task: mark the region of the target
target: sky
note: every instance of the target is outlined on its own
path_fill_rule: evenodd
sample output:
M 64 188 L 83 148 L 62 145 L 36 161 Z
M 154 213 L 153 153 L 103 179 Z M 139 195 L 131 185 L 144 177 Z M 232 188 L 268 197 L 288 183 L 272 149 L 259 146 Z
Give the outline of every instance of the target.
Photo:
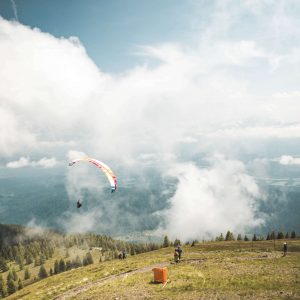
M 170 1 L 66 1 L 0 0 L 0 181 L 1 221 L 36 224 L 61 228 L 70 231 L 95 231 L 119 235 L 149 232 L 154 235 L 166 234 L 183 239 L 209 238 L 227 230 L 242 233 L 271 229 L 282 230 L 299 229 L 300 159 L 300 86 L 300 3 L 296 1 Z M 69 160 L 89 155 L 107 163 L 118 176 L 118 190 L 112 195 L 108 192 L 106 178 L 91 166 L 84 164 L 68 167 Z M 79 197 L 84 201 L 83 209 L 77 212 L 73 205 Z M 21 200 L 28 206 L 27 214 L 18 210 Z

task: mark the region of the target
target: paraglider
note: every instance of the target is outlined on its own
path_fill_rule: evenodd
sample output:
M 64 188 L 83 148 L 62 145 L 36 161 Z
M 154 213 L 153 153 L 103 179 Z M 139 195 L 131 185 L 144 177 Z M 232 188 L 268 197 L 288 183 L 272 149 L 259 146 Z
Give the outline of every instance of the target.
M 69 166 L 72 166 L 77 163 L 82 161 L 84 162 L 88 162 L 92 163 L 104 172 L 110 183 L 111 187 L 111 193 L 115 192 L 115 191 L 117 187 L 117 182 L 116 177 L 112 171 L 107 165 L 100 161 L 95 159 L 86 157 L 87 158 L 84 158 L 76 159 L 69 163 Z M 78 209 L 82 204 L 81 204 L 78 199 L 77 205 Z M 78 208 L 78 202 L 80 205 Z

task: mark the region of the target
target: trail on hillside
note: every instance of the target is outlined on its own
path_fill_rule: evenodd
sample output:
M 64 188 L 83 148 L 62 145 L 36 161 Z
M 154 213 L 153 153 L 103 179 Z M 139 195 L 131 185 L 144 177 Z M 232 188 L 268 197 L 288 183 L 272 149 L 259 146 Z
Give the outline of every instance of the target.
M 122 273 L 109 276 L 98 280 L 93 282 L 88 283 L 82 286 L 77 287 L 68 291 L 54 299 L 58 300 L 62 300 L 70 298 L 88 290 L 93 287 L 97 287 L 117 279 L 123 278 L 128 276 L 140 273 L 144 273 L 150 271 L 154 268 L 162 268 L 167 266 L 170 265 L 170 262 L 162 262 L 164 263 L 159 263 L 148 266 L 141 268 L 128 271 Z

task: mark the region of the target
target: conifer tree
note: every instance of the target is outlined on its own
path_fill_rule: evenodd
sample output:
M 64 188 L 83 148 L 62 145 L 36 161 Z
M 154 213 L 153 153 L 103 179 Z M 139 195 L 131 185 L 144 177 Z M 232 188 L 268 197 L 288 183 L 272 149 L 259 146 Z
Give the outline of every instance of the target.
M 180 246 L 181 245 L 181 241 L 180 240 L 176 238 L 174 242 L 174 247 Z
M 18 253 L 17 257 L 16 258 L 16 262 L 17 264 L 21 264 L 22 261 L 23 263 L 24 258 Z
M 237 239 L 239 241 L 243 240 L 242 239 L 242 238 L 241 234 L 238 234 Z
M 244 241 L 249 241 L 249 237 L 248 239 L 247 235 L 244 236 Z
M 43 264 L 42 266 L 41 264 L 38 275 L 40 279 L 47 278 L 48 276 L 48 274 Z
M 289 237 L 289 233 L 287 231 L 285 237 L 287 240 Z
M 270 240 L 271 238 L 270 237 L 270 233 L 268 232 L 266 239 L 266 240 Z
M 28 253 L 25 258 L 25 264 L 27 265 L 33 263 L 33 256 L 29 253 Z
M 10 269 L 7 275 L 7 282 L 10 280 L 14 280 L 13 277 L 14 279 L 13 274 L 11 269 Z
M 87 263 L 89 264 L 93 264 L 94 262 L 93 263 L 93 258 L 90 252 L 89 251 L 86 255 Z
M 7 296 L 7 288 L 5 280 L 4 280 L 2 275 L 0 275 L 0 298 L 3 298 Z
M 0 272 L 3 271 L 1 272 L 5 272 L 9 270 L 9 268 L 6 261 L 3 257 L 0 256 Z
M 294 231 L 292 231 L 291 236 L 292 239 L 295 239 L 296 237 L 296 232 Z
M 40 265 L 40 260 L 37 256 L 34 261 L 34 265 L 35 267 Z
M 59 262 L 59 272 L 64 272 L 66 269 L 66 267 L 64 259 L 61 258 Z
M 67 271 L 72 269 L 72 264 L 70 260 L 67 260 L 66 263 L 66 269 Z
M 277 237 L 277 239 L 283 239 L 284 237 L 284 236 L 283 232 L 278 232 Z
M 169 247 L 170 246 L 170 242 L 168 236 L 166 235 L 164 236 L 163 247 Z
M 24 272 L 24 280 L 26 280 L 30 278 L 30 273 L 27 267 Z
M 45 255 L 41 254 L 40 259 L 40 265 L 44 264 L 46 262 L 46 258 Z
M 275 233 L 276 232 L 272 231 L 270 237 L 271 240 L 274 240 L 275 238 Z
M 23 288 L 23 284 L 20 278 L 18 281 L 18 290 L 24 289 Z
M 58 260 L 55 260 L 54 267 L 54 274 L 58 274 L 59 272 L 59 264 Z
M 233 233 L 228 230 L 226 234 L 225 241 L 231 241 L 235 240 Z
M 77 255 L 75 259 L 75 260 L 72 261 L 72 264 L 74 268 L 78 268 L 82 266 L 82 262 L 79 256 Z
M 14 268 L 12 269 L 13 279 L 15 281 L 19 280 L 18 279 L 18 276 Z
M 14 294 L 12 293 L 16 292 L 16 287 L 14 282 L 12 278 L 10 278 L 7 283 L 7 290 L 9 295 Z
M 253 241 L 257 241 L 257 237 L 256 234 L 254 234 L 252 240 Z

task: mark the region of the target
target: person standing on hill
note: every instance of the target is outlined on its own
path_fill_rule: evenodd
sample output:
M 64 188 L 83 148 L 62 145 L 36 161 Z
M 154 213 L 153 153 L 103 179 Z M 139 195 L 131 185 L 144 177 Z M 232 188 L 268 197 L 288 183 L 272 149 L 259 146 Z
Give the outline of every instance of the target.
M 286 256 L 287 252 L 287 245 L 286 241 L 283 245 L 283 252 L 284 252 L 283 256 Z
M 180 260 L 182 255 L 182 250 L 179 244 L 177 248 L 178 255 L 178 259 Z
M 177 264 L 179 261 L 179 254 L 176 248 L 175 247 L 174 256 L 174 260 Z

